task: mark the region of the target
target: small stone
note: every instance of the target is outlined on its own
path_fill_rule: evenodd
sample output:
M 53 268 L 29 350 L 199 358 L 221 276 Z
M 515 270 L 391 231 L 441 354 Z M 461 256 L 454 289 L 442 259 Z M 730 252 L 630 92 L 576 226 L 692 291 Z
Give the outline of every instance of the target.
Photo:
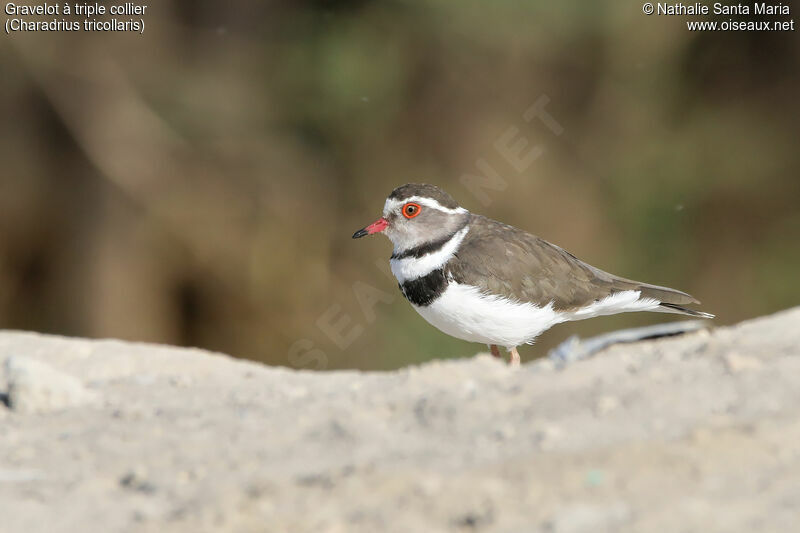
M 63 373 L 40 361 L 22 356 L 11 356 L 6 361 L 5 368 L 8 384 L 8 392 L 7 401 L 10 408 L 14 411 L 22 413 L 43 413 L 59 411 L 72 407 L 91 403 L 97 399 L 97 395 L 85 388 L 81 381 L 70 375 Z
M 206 471 L 201 467 L 195 467 L 183 470 L 180 470 L 176 475 L 176 482 L 179 484 L 187 484 L 194 483 L 206 476 Z
M 295 480 L 298 485 L 310 487 L 319 487 L 325 489 L 331 489 L 335 487 L 336 483 L 334 479 L 330 473 L 325 472 L 323 473 L 316 473 L 298 476 L 297 476 Z
M 545 451 L 553 449 L 555 445 L 563 436 L 563 430 L 558 426 L 551 424 L 547 424 L 538 429 L 535 434 L 537 444 L 540 449 Z
M 133 469 L 132 469 L 120 478 L 119 482 L 121 487 L 131 490 L 148 494 L 154 493 L 156 489 L 155 485 L 147 479 L 147 472 L 142 468 L 138 467 Z
M 36 458 L 37 455 L 35 447 L 29 446 L 24 445 L 22 446 L 11 450 L 7 457 L 12 462 L 19 462 L 28 461 Z
M 301 399 L 306 397 L 309 395 L 309 391 L 306 387 L 298 386 L 294 386 L 288 385 L 283 388 L 281 392 L 288 398 L 293 399 Z
M 663 383 L 668 380 L 668 375 L 663 368 L 652 368 L 648 373 L 648 378 L 654 383 Z
M 599 487 L 605 484 L 607 476 L 605 471 L 601 469 L 593 469 L 586 472 L 584 484 L 588 487 Z
M 699 427 L 692 430 L 689 435 L 690 440 L 695 444 L 704 444 L 710 440 L 713 436 L 713 432 L 709 428 L 703 427 Z
M 528 366 L 531 371 L 538 372 L 553 372 L 556 368 L 556 363 L 550 359 L 542 359 L 537 361 L 533 364 Z
M 608 395 L 602 395 L 597 401 L 595 408 L 595 415 L 602 416 L 609 413 L 614 410 L 620 405 L 620 401 L 617 397 Z
M 170 385 L 176 387 L 188 387 L 194 384 L 194 381 L 192 377 L 184 375 L 176 375 L 170 377 L 169 380 Z
M 557 511 L 546 524 L 546 529 L 555 533 L 575 533 L 619 530 L 622 525 L 630 520 L 631 516 L 630 508 L 621 502 L 606 505 L 582 503 L 575 504 L 563 507 Z
M 156 375 L 150 374 L 142 374 L 131 377 L 131 382 L 139 386 L 149 386 L 154 385 L 157 381 Z
M 723 359 L 727 371 L 731 374 L 737 374 L 744 371 L 756 370 L 761 368 L 762 364 L 758 359 L 748 356 L 744 356 L 734 352 L 724 354 Z
M 511 425 L 503 425 L 498 427 L 493 431 L 493 435 L 496 440 L 501 441 L 507 441 L 512 439 L 516 433 L 514 427 Z
M 476 397 L 478 392 L 478 386 L 474 379 L 468 379 L 462 383 L 462 389 L 463 393 L 466 398 L 471 399 Z
M 440 477 L 432 476 L 428 476 L 417 480 L 415 484 L 415 491 L 426 498 L 431 498 L 440 494 L 442 490 L 442 480 Z
M 653 433 L 659 434 L 663 432 L 667 429 L 668 425 L 664 419 L 657 417 L 651 419 L 649 425 Z
M 36 481 L 44 479 L 46 477 L 42 471 L 33 469 L 0 469 L 0 484 L 7 483 L 26 483 L 32 481 Z
M 494 510 L 490 501 L 485 501 L 480 504 L 458 515 L 453 521 L 456 526 L 462 529 L 482 529 L 490 525 L 494 520 Z

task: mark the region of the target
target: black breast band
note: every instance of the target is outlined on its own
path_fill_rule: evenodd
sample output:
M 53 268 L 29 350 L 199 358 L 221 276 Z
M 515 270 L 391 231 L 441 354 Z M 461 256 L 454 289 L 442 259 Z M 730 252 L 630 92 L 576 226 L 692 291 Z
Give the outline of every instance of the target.
M 440 268 L 429 273 L 429 274 L 413 280 L 408 280 L 398 286 L 408 302 L 418 306 L 427 306 L 434 302 L 447 288 L 448 282 L 444 269 Z

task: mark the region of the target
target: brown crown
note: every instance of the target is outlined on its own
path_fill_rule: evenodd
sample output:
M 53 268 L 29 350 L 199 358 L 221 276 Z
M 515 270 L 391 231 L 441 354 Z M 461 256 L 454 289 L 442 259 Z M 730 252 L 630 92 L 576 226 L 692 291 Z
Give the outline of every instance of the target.
M 390 199 L 403 199 L 415 196 L 430 198 L 436 201 L 444 207 L 454 209 L 459 207 L 458 203 L 447 193 L 436 186 L 428 184 L 421 184 L 411 183 L 400 186 L 393 190 L 389 196 Z

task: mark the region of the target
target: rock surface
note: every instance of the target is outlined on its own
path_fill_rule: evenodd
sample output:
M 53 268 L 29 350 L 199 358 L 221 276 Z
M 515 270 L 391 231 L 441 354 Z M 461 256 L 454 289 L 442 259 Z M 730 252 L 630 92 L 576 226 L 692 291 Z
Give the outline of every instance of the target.
M 335 372 L 315 373 L 267 367 L 201 351 L 112 341 L 91 341 L 13 332 L 0 332 L 0 361 L 7 370 L 0 383 L 0 481 L 0 528 L 3 532 L 252 531 L 322 532 L 437 531 L 547 532 L 794 531 L 800 517 L 800 308 L 735 326 L 607 349 L 595 358 L 558 370 L 545 360 L 514 369 L 485 355 L 458 361 L 441 361 L 388 373 Z
M 86 389 L 79 379 L 54 369 L 44 362 L 22 356 L 12 356 L 7 358 L 4 365 L 7 384 L 7 406 L 15 411 L 25 413 L 41 413 L 57 411 L 84 404 L 91 403 L 95 398 L 94 394 Z

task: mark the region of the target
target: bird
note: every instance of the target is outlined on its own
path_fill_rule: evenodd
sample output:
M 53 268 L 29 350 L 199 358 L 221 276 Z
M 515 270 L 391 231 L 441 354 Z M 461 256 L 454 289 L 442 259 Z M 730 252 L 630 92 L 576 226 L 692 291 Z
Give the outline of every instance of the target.
M 402 294 L 425 320 L 443 332 L 458 339 L 486 344 L 495 357 L 500 357 L 499 346 L 507 349 L 510 364 L 519 366 L 520 358 L 517 347 L 533 343 L 539 335 L 556 324 L 625 312 L 644 311 L 671 313 L 707 318 L 715 316 L 686 306 L 701 303 L 689 294 L 678 290 L 619 277 L 585 263 L 564 249 L 528 232 L 471 212 L 461 206 L 447 193 L 435 185 L 411 183 L 396 187 L 386 198 L 381 218 L 352 234 L 353 239 L 381 233 L 388 237 L 393 246 L 389 264 Z

